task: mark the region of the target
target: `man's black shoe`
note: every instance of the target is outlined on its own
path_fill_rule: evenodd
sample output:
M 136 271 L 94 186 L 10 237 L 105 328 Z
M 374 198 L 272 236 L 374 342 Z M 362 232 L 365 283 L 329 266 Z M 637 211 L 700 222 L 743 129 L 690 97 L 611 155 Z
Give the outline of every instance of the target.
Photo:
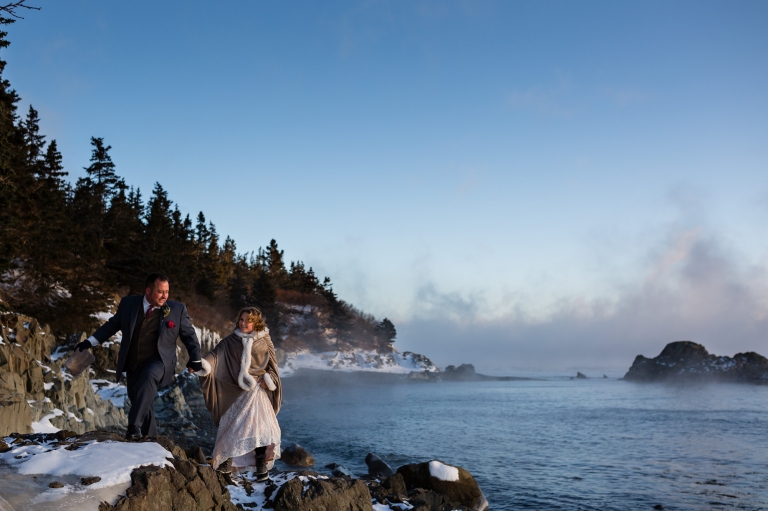
M 134 425 L 129 425 L 127 429 L 126 436 L 125 435 L 126 440 L 131 441 L 138 441 L 142 439 L 142 435 L 141 431 L 139 427 Z

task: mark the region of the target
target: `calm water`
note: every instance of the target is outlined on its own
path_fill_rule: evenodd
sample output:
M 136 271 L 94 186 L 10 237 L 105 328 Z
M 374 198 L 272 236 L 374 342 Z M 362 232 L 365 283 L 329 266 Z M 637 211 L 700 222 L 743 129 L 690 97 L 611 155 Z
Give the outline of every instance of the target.
M 284 379 L 284 406 L 279 416 L 285 444 L 297 441 L 315 456 L 317 468 L 335 461 L 358 473 L 368 472 L 363 460 L 368 452 L 374 452 L 396 469 L 401 464 L 437 459 L 464 467 L 474 475 L 494 510 L 643 510 L 662 503 L 667 510 L 742 509 L 768 509 L 768 386 L 720 385 L 693 386 L 643 385 L 614 380 L 552 380 L 515 382 L 377 384 L 350 380 L 330 382 L 300 378 Z

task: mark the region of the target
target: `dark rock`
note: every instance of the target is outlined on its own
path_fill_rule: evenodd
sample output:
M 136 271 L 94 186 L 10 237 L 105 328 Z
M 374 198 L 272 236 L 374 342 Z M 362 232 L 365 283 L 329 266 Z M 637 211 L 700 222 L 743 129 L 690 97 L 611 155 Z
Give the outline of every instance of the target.
M 381 483 L 381 487 L 389 490 L 391 494 L 396 494 L 407 495 L 407 488 L 402 474 L 397 473 L 385 479 Z
M 327 479 L 310 479 L 306 484 L 297 477 L 282 485 L 274 498 L 274 507 L 276 511 L 303 511 L 307 510 L 324 511 L 342 510 L 347 511 L 373 511 L 371 494 L 364 482 L 358 479 L 335 478 Z M 308 487 L 306 491 L 302 491 L 305 485 Z
M 768 382 L 768 359 L 754 352 L 740 353 L 732 357 L 710 355 L 702 345 L 689 341 L 676 341 L 668 344 L 657 357 L 651 359 L 638 355 L 623 379 L 631 381 L 645 382 L 660 381 L 716 381 L 761 383 Z
M 579 379 L 586 379 L 587 377 L 587 376 L 580 372 L 577 372 L 576 378 Z
M 378 477 L 388 477 L 394 474 L 394 472 L 389 465 L 373 453 L 368 453 L 365 459 L 365 462 L 368 467 L 368 471 L 371 476 Z
M 447 496 L 431 490 L 418 489 L 409 495 L 408 503 L 414 507 L 411 511 L 447 511 L 455 509 L 453 503 Z
M 49 483 L 48 487 L 51 488 L 61 488 L 65 486 L 60 482 L 56 481 L 52 481 L 54 482 Z
M 411 464 L 399 467 L 397 473 L 402 475 L 406 486 L 409 490 L 418 489 L 431 490 L 437 493 L 447 496 L 450 501 L 464 506 L 473 511 L 485 511 L 488 507 L 488 503 L 478 485 L 470 473 L 461 467 L 455 467 L 458 471 L 458 481 L 445 481 L 432 476 L 430 470 L 430 462 Z
M 98 482 L 101 481 L 101 477 L 97 476 L 88 476 L 90 477 L 85 477 L 81 478 L 81 484 L 87 486 Z
M 603 377 L 603 379 L 608 379 L 608 376 L 604 374 Z
M 663 505 L 662 504 L 658 504 L 653 507 L 656 510 L 661 510 L 665 509 Z
M 302 447 L 296 443 L 290 445 L 282 451 L 280 460 L 289 465 L 307 467 L 314 465 L 314 459 L 312 455 Z
M 196 446 L 186 451 L 187 458 L 195 461 L 200 464 L 206 464 L 207 460 L 205 454 L 200 446 Z
M 345 477 L 354 478 L 354 475 L 343 465 L 335 463 L 330 464 L 325 466 L 325 468 L 331 469 L 333 476 L 338 477 Z
M 10 450 L 12 448 L 2 439 L 0 439 L 0 453 L 4 453 Z

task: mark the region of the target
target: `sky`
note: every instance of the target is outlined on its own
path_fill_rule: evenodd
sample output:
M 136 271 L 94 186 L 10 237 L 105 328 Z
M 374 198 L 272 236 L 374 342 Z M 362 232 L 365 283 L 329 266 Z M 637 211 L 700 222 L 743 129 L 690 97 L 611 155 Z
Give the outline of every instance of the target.
M 610 1 L 379 1 L 333 2 L 199 1 L 129 2 L 27 0 L 41 8 L 10 27 L 6 75 L 22 98 L 21 112 L 31 104 L 40 112 L 42 132 L 57 140 L 72 180 L 82 175 L 90 157 L 90 136 L 105 137 L 120 176 L 147 195 L 158 181 L 184 213 L 203 211 L 222 236 L 232 236 L 240 252 L 255 251 L 275 238 L 289 260 L 301 260 L 332 281 L 339 296 L 378 318 L 388 317 L 397 325 L 397 349 L 424 353 L 441 366 L 468 362 L 490 374 L 511 374 L 539 370 L 626 370 L 636 355 L 656 356 L 669 341 L 692 340 L 723 356 L 751 350 L 768 356 L 768 30 L 768 3 L 741 1 L 614 2 Z

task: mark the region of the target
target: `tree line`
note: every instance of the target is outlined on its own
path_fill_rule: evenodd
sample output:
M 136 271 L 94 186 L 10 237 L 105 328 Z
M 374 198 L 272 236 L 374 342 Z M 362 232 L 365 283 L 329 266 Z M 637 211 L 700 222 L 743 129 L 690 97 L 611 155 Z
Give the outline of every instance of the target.
M 391 345 L 397 333 L 389 319 L 378 321 L 337 297 L 328 278 L 321 280 L 301 262 L 286 263 L 275 239 L 255 253 L 238 253 L 233 238 L 221 239 L 214 224 L 200 211 L 194 221 L 174 204 L 160 183 L 156 183 L 148 199 L 119 176 L 110 154 L 111 147 L 101 137 L 91 137 L 91 159 L 84 176 L 71 184 L 55 140 L 48 142 L 40 130 L 39 114 L 31 105 L 22 117 L 18 111 L 19 96 L 3 74 L 6 62 L 0 59 L 0 307 L 30 315 L 50 324 L 57 336 L 93 328 L 93 314 L 107 309 L 117 295 L 142 293 L 145 275 L 152 271 L 162 271 L 170 277 L 172 297 L 190 302 L 204 319 L 230 317 L 240 306 L 256 305 L 263 309 L 274 340 L 280 344 L 282 328 L 281 302 L 314 306 L 325 312 L 324 319 L 339 345 L 361 343 L 385 348 Z M 0 49 L 8 47 L 7 32 L 0 31 Z M 0 25 L 12 24 L 12 19 L 0 18 Z

